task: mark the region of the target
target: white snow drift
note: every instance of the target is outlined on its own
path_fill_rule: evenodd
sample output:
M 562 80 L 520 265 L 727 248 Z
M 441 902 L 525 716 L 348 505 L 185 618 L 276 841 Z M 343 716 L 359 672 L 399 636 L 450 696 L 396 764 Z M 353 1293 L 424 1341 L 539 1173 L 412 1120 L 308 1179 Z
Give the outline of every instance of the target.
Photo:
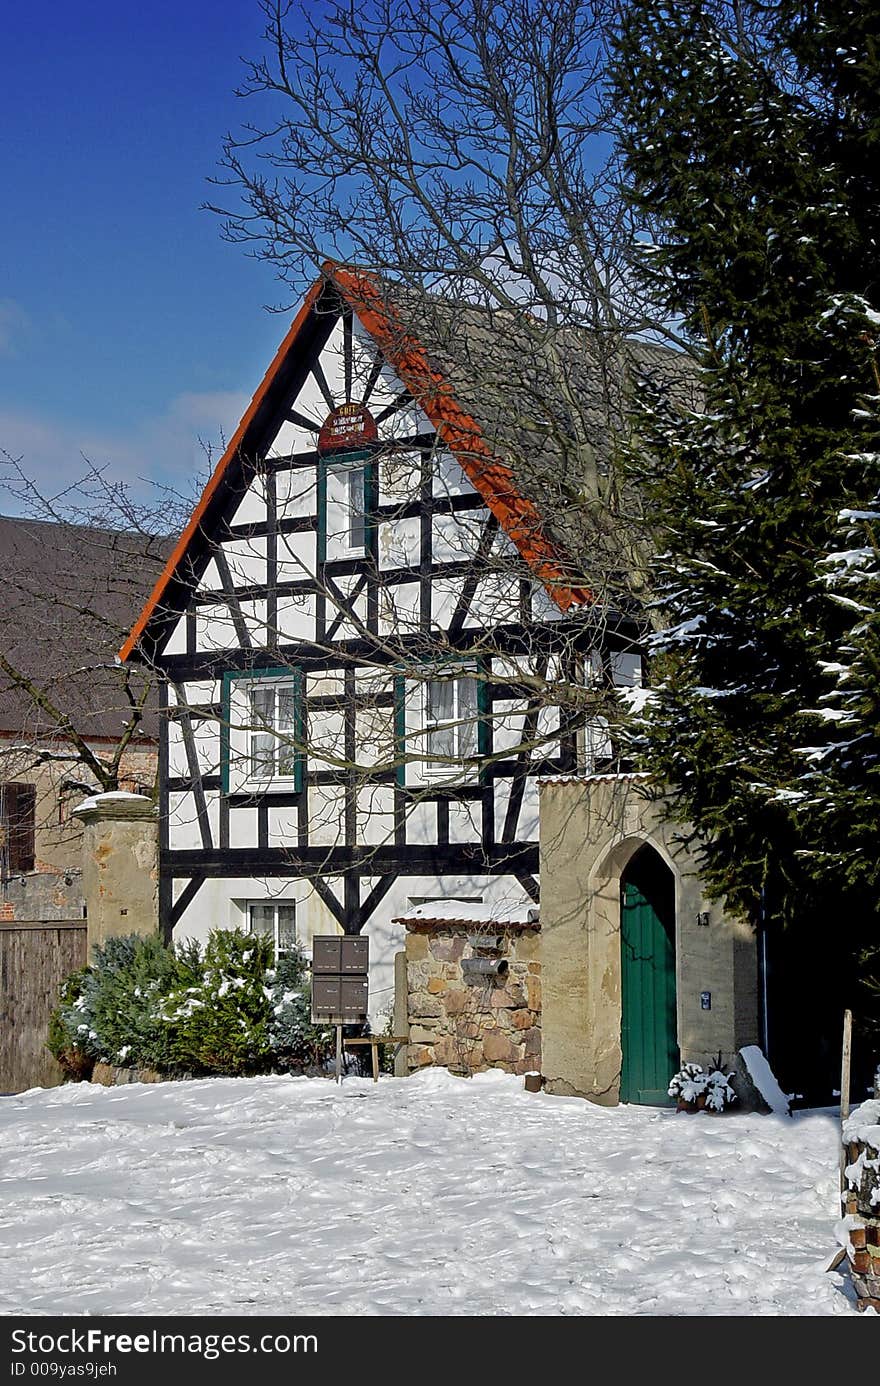
M 494 1072 L 466 1082 L 436 1070 L 405 1081 L 347 1079 L 342 1087 L 317 1079 L 218 1080 L 112 1089 L 79 1084 L 0 1100 L 1 1240 L 0 1313 L 270 1314 L 725 1315 L 855 1314 L 841 1275 L 823 1271 L 835 1246 L 837 1126 L 831 1115 L 696 1117 L 635 1107 L 607 1110 L 576 1100 L 525 1094 L 518 1080 Z

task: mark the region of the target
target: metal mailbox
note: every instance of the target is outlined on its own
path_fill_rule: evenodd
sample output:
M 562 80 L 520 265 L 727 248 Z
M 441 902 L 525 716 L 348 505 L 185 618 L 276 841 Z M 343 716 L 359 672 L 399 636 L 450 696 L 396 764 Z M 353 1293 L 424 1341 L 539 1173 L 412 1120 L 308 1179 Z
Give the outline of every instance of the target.
M 334 936 L 315 936 L 313 940 L 312 971 L 312 1020 L 330 1021 L 340 1024 L 355 1024 L 366 1020 L 368 1008 L 369 939 L 360 937 Z
M 313 973 L 330 974 L 367 973 L 369 960 L 369 940 L 365 937 L 331 936 L 315 936 L 313 940 L 312 967 Z
M 314 1019 L 333 1019 L 340 1018 L 346 1023 L 358 1023 L 366 1017 L 368 1001 L 368 984 L 366 976 L 343 976 L 335 974 L 318 974 L 312 980 L 312 1006 Z
M 341 973 L 341 938 L 337 936 L 317 936 L 313 938 L 312 955 L 312 974 L 323 973 Z

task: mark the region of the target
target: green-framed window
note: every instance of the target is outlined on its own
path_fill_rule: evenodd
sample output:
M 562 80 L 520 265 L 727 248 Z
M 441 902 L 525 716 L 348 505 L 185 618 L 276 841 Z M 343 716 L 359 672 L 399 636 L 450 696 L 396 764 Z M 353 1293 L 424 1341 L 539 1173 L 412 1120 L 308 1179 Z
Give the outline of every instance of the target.
M 318 532 L 318 557 L 320 562 L 328 558 L 328 550 L 333 549 L 336 556 L 356 556 L 368 552 L 374 523 L 373 518 L 377 502 L 377 476 L 374 452 L 366 450 L 319 458 L 317 482 Z
M 455 778 L 461 775 L 482 778 L 482 761 L 489 755 L 492 741 L 490 718 L 489 671 L 484 661 L 465 660 L 422 665 L 416 678 L 401 672 L 395 676 L 395 734 L 398 762 L 398 784 Z
M 221 776 L 223 793 L 302 789 L 305 756 L 304 739 L 305 725 L 302 672 L 288 667 L 224 672 L 222 683 Z

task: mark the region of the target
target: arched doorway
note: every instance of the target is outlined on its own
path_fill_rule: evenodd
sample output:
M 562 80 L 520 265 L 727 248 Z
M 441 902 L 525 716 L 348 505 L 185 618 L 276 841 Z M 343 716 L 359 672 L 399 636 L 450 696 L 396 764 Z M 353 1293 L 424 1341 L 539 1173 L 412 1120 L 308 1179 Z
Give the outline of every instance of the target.
M 675 880 L 672 872 L 655 850 L 646 844 L 632 857 L 621 878 L 621 948 L 622 1061 L 620 1101 L 655 1105 L 668 1104 L 668 1082 L 679 1066 L 676 999 L 675 916 Z

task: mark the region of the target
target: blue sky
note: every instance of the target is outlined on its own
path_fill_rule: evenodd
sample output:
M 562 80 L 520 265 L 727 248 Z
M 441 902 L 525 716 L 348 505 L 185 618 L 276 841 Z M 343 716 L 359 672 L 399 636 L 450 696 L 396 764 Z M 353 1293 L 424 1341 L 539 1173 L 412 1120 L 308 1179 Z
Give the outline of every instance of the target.
M 286 300 L 270 269 L 222 239 L 219 219 L 199 207 L 213 193 L 206 179 L 217 170 L 223 135 L 247 119 L 247 104 L 233 95 L 243 75 L 240 57 L 260 54 L 263 19 L 257 0 L 75 0 L 47 0 L 40 6 L 8 5 L 3 21 L 3 80 L 0 84 L 0 176 L 4 208 L 0 229 L 0 448 L 19 458 L 46 490 L 58 489 L 82 468 L 81 452 L 122 478 L 155 477 L 184 489 L 204 463 L 198 435 L 213 441 L 233 427 L 283 335 L 288 319 L 265 310 Z M 0 511 L 12 508 L 0 492 Z

